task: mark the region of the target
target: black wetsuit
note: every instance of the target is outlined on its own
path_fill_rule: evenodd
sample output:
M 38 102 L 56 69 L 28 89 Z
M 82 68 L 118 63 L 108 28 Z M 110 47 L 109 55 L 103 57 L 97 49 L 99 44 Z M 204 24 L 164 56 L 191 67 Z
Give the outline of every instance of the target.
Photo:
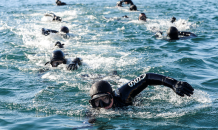
M 125 1 L 120 1 L 117 3 L 117 7 L 118 6 L 122 7 L 122 3 Z M 132 1 L 129 1 L 130 6 L 131 5 L 134 5 Z
M 146 73 L 148 74 L 144 74 L 138 77 L 124 85 L 114 91 L 113 92 L 114 94 L 113 98 L 114 102 L 113 104 L 113 108 L 117 107 L 121 107 L 131 105 L 133 104 L 133 98 L 139 94 L 142 91 L 149 85 L 163 85 L 168 87 L 173 88 L 173 84 L 174 86 L 178 81 L 172 78 L 157 74 L 151 73 Z
M 183 40 L 191 38 L 197 37 L 197 35 L 193 33 L 189 32 L 187 32 L 181 31 L 183 32 L 179 32 L 178 35 L 183 37 L 179 37 L 180 40 Z M 172 40 L 174 40 L 173 38 Z

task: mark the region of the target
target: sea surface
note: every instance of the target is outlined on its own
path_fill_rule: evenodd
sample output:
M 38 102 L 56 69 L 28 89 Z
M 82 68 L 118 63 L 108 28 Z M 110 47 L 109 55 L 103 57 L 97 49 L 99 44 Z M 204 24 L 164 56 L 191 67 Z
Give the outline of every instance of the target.
M 192 129 L 218 129 L 218 9 L 218 0 L 133 0 L 134 4 L 138 7 L 138 11 L 132 12 L 128 10 L 129 6 L 125 4 L 123 8 L 115 7 L 117 0 L 61 0 L 69 5 L 63 6 L 55 6 L 55 0 L 1 0 L 0 5 L 0 121 L 0 130 L 61 130 L 84 129 L 96 129 L 100 130 L 109 129 L 121 130 L 134 129 Z M 165 75 L 180 80 L 188 82 L 195 89 L 192 97 L 181 97 L 175 94 L 170 88 L 162 86 L 150 86 L 143 91 L 136 99 L 134 105 L 124 109 L 106 110 L 101 109 L 96 117 L 97 121 L 93 124 L 88 123 L 87 111 L 92 111 L 89 101 L 89 90 L 92 84 L 97 81 L 102 79 L 107 81 L 112 85 L 113 89 L 117 88 L 140 75 L 150 72 Z M 68 71 L 65 65 L 61 65 L 56 68 L 44 64 L 49 61 L 53 50 L 57 49 L 54 45 L 58 41 L 65 45 L 63 50 L 69 60 L 79 57 L 83 59 L 83 65 L 75 71 Z M 170 26 L 176 26 L 179 31 L 189 31 L 199 36 L 191 39 L 172 41 L 166 40 L 166 32 Z M 70 39 L 63 39 L 62 37 L 53 35 L 45 36 L 41 34 L 41 28 L 59 30 L 61 26 L 67 26 L 70 31 Z M 43 15 L 47 13 L 54 13 L 62 18 L 63 22 L 52 22 Z M 138 21 L 138 16 L 142 11 L 149 17 L 147 22 Z M 158 30 L 163 32 L 163 37 L 156 38 L 154 32 Z M 175 23 L 169 23 L 173 15 L 177 19 Z M 111 75 L 112 71 L 117 71 L 118 75 Z M 123 15 L 128 15 L 128 19 L 122 18 Z

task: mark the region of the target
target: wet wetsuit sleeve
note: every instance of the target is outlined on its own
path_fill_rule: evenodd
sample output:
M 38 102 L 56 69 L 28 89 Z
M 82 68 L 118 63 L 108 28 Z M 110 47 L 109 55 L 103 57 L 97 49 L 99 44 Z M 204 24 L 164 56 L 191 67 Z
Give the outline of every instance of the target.
M 182 31 L 183 32 L 179 32 L 179 36 L 180 35 L 187 37 L 189 36 L 190 37 L 197 37 L 197 35 L 195 35 L 195 34 L 190 32 L 186 32 Z
M 131 104 L 132 102 L 132 98 L 133 98 L 139 94 L 142 91 L 149 85 L 163 85 L 168 87 L 173 88 L 173 84 L 174 86 L 177 82 L 178 81 L 172 78 L 157 74 L 152 73 L 148 73 L 143 75 L 142 75 L 138 77 L 124 85 L 119 88 L 118 87 L 120 97 L 123 102 L 127 104 Z
M 58 33 L 58 31 L 54 30 L 52 30 L 48 29 L 49 32 L 54 33 Z

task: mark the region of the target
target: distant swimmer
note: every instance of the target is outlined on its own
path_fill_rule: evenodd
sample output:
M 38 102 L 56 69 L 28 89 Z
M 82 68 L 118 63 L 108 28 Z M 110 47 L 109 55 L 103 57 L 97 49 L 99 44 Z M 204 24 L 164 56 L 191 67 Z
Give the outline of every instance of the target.
M 132 11 L 137 11 L 137 6 L 135 5 L 134 4 L 131 0 L 124 0 L 117 2 L 117 7 L 124 7 L 122 5 L 124 1 L 125 3 L 126 4 L 130 4 L 130 8 L 128 8 Z
M 59 1 L 61 0 L 56 0 L 57 7 L 58 6 L 66 5 L 66 3 Z
M 148 17 L 144 14 L 146 13 L 140 13 L 139 18 L 139 20 L 141 20 L 145 22 L 146 22 L 147 18 Z
M 172 16 L 171 23 L 173 23 L 177 20 L 175 19 L 177 18 L 173 17 Z
M 52 19 L 52 21 L 57 21 L 61 22 L 62 20 L 62 18 L 58 16 L 57 16 L 53 13 L 47 13 L 43 16 L 46 18 L 47 17 Z
M 64 48 L 64 44 L 60 44 L 62 43 L 58 41 L 58 42 L 55 43 L 55 47 L 62 48 Z
M 146 22 L 147 18 L 148 17 L 144 14 L 146 13 L 140 13 L 139 16 L 138 20 Z M 108 17 L 103 17 L 106 19 L 120 20 L 124 19 L 125 18 L 130 18 L 126 15 L 122 16 L 121 18 L 113 17 L 112 18 Z
M 91 86 L 90 90 L 90 94 L 91 98 L 89 102 L 93 108 L 97 108 L 98 109 L 102 108 L 106 109 L 122 107 L 126 106 L 133 105 L 133 99 L 141 92 L 150 85 L 162 85 L 166 86 L 170 88 L 178 95 L 182 97 L 186 96 L 184 95 L 190 96 L 192 95 L 194 90 L 190 84 L 186 82 L 180 81 L 177 80 L 170 77 L 167 77 L 162 75 L 151 73 L 146 73 L 130 81 L 124 85 L 117 89 L 113 91 L 111 85 L 106 81 L 102 80 L 95 83 Z
M 61 64 L 68 64 L 67 69 L 68 70 L 77 70 L 80 65 L 81 67 L 82 63 L 82 59 L 80 58 L 76 58 L 72 61 L 70 61 L 69 65 L 67 62 L 69 61 L 65 58 L 65 54 L 60 50 L 56 50 L 54 51 L 53 51 L 51 59 L 49 62 L 45 63 L 45 65 L 50 64 L 51 64 L 52 67 L 56 67 Z
M 175 27 L 171 26 L 168 30 L 167 32 L 167 36 L 169 36 L 170 40 L 180 40 L 178 39 L 183 40 L 187 39 L 196 37 L 198 36 L 194 34 L 194 33 L 182 31 L 177 31 L 179 30 Z
M 121 17 L 106 17 L 104 16 L 105 19 L 112 20 L 118 20 L 116 21 L 124 20 L 128 20 L 129 17 L 126 15 L 125 15 Z
M 68 27 L 64 26 L 62 26 L 59 31 L 48 29 L 42 28 L 42 34 L 46 36 L 50 35 L 50 33 L 58 34 L 64 38 L 67 39 L 70 37 L 69 32 L 69 31 Z

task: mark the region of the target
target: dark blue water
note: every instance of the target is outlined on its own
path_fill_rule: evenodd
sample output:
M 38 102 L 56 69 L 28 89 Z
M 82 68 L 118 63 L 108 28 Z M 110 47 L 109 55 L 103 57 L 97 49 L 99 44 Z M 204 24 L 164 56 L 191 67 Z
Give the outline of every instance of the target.
M 153 129 L 218 129 L 218 86 L 217 70 L 218 68 L 218 3 L 214 0 L 162 0 L 150 1 L 136 0 L 132 1 L 137 5 L 139 11 L 133 12 L 128 11 L 128 7 L 120 8 L 115 7 L 117 0 L 105 1 L 102 0 L 82 1 L 63 0 L 70 5 L 59 7 L 55 5 L 55 0 L 2 0 L 0 4 L 1 19 L 0 20 L 0 98 L 0 129 L 4 130 L 59 129 Z M 134 78 L 147 72 L 151 72 L 165 75 L 190 83 L 195 90 L 193 96 L 181 98 L 170 89 L 163 86 L 151 86 L 143 91 L 134 105 L 124 110 L 101 110 L 97 118 L 98 121 L 94 124 L 87 123 L 87 118 L 85 112 L 90 109 L 89 101 L 89 89 L 94 82 L 100 79 L 108 80 L 114 89 Z M 54 68 L 43 65 L 49 60 L 56 41 L 60 41 L 65 44 L 65 48 L 66 58 L 73 59 L 80 56 L 84 62 L 83 66 L 76 71 L 67 71 L 64 65 Z M 164 32 L 165 36 L 168 28 L 173 25 L 177 27 L 180 31 L 189 31 L 194 33 L 199 36 L 193 39 L 172 41 L 167 41 L 162 38 L 155 38 L 152 29 L 155 28 Z M 52 35 L 46 37 L 41 34 L 41 28 L 47 28 L 57 30 L 62 26 L 68 26 L 73 37 L 66 39 Z M 56 22 L 50 22 L 43 17 L 47 12 L 52 12 L 61 17 L 65 22 L 60 23 Z M 141 22 L 137 20 L 140 12 L 145 12 L 148 18 L 148 23 Z M 112 70 L 117 70 L 120 76 L 108 76 Z M 128 15 L 130 20 L 124 19 L 119 20 L 115 19 L 124 15 Z M 80 74 L 92 74 L 92 78 L 83 78 Z M 172 16 L 176 17 L 177 21 L 173 24 L 169 22 Z M 42 73 L 39 70 L 44 68 L 50 70 Z M 104 18 L 109 16 L 109 20 Z

